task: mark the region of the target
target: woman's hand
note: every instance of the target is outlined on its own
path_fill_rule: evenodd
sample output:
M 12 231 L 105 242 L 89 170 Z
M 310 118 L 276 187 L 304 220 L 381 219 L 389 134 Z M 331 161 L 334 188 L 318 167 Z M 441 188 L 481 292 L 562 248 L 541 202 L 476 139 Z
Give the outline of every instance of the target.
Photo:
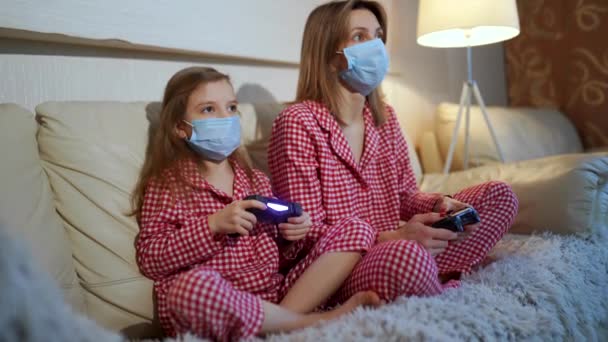
M 480 224 L 481 223 L 475 223 L 477 224 L 468 225 L 464 226 L 464 232 L 456 233 L 458 234 L 458 238 L 453 242 L 458 243 L 468 238 L 471 235 L 479 228 Z
M 224 208 L 209 216 L 208 219 L 209 228 L 213 234 L 231 234 L 235 233 L 241 235 L 247 236 L 257 222 L 256 216 L 245 209 L 254 208 L 265 210 L 267 206 L 263 203 L 256 200 L 242 200 L 232 202 Z
M 447 196 L 442 196 L 435 204 L 433 208 L 433 212 L 439 213 L 443 215 L 452 212 L 460 210 L 471 206 L 467 204 L 459 201 L 451 197 Z
M 437 212 L 444 216 L 447 213 L 454 212 L 471 206 L 465 203 L 459 201 L 451 197 L 447 196 L 443 196 L 442 198 L 437 201 L 433 209 L 434 212 Z M 464 232 L 458 233 L 458 237 L 455 242 L 460 242 L 464 240 L 474 233 L 479 227 L 481 223 L 476 223 L 476 224 L 464 226 Z
M 305 237 L 309 231 L 312 225 L 311 219 L 308 213 L 304 212 L 301 216 L 297 217 L 293 217 L 289 218 L 287 223 L 282 223 L 278 225 L 279 231 L 283 238 L 289 241 L 294 241 L 299 240 Z
M 441 229 L 430 227 L 429 225 L 437 221 L 443 217 L 437 213 L 427 213 L 425 214 L 418 214 L 414 216 L 408 221 L 400 221 L 399 227 L 395 232 L 395 238 L 400 239 L 418 241 L 424 248 L 428 250 L 431 255 L 436 255 L 442 253 L 448 245 L 448 241 L 457 240 L 458 234 L 455 233 L 446 229 Z

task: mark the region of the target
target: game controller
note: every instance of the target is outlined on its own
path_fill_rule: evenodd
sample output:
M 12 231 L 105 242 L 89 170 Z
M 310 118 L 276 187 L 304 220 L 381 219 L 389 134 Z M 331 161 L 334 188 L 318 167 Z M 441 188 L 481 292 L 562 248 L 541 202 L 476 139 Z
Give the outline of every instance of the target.
M 303 210 L 300 204 L 293 202 L 284 201 L 274 198 L 267 197 L 259 195 L 250 195 L 245 198 L 245 200 L 256 200 L 265 204 L 267 208 L 266 210 L 262 210 L 255 208 L 250 208 L 246 210 L 253 213 L 260 222 L 275 224 L 283 223 L 287 222 L 290 217 L 298 217 L 303 214 Z
M 465 208 L 460 210 L 449 214 L 445 217 L 438 221 L 430 225 L 435 228 L 442 228 L 450 230 L 454 232 L 464 232 L 464 226 L 481 222 L 477 212 L 474 208 L 470 207 Z

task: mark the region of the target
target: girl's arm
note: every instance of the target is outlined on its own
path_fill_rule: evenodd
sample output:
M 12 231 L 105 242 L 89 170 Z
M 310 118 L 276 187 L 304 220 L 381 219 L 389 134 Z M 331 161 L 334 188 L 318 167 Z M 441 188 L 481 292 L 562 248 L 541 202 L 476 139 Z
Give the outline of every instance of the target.
M 223 249 L 226 237 L 222 234 L 213 235 L 209 230 L 208 216 L 181 218 L 179 214 L 185 210 L 180 202 L 171 196 L 170 190 L 166 187 L 161 187 L 152 182 L 146 190 L 141 214 L 140 231 L 136 241 L 136 254 L 137 262 L 141 271 L 145 276 L 154 280 L 158 280 L 168 276 L 178 271 L 206 261 Z

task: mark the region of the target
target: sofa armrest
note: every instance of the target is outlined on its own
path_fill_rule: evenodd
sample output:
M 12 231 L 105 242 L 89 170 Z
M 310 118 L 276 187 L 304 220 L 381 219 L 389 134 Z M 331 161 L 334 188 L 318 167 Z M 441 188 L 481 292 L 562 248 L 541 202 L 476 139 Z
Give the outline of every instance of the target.
M 585 150 L 586 153 L 603 153 L 608 154 L 608 146 L 600 146 L 598 147 L 593 147 Z
M 419 146 L 419 154 L 424 172 L 425 173 L 438 173 L 442 172 L 443 168 L 442 158 L 441 157 L 439 148 L 435 134 L 431 130 L 423 133 Z
M 604 236 L 608 235 L 608 153 L 587 153 L 562 155 L 507 164 L 495 164 L 445 175 L 435 174 L 425 175 L 421 187 L 423 191 L 449 193 L 453 193 L 470 186 L 492 180 L 503 180 L 511 185 L 519 200 L 519 211 L 510 233 L 531 233 L 537 231 L 550 231 L 563 234 L 576 233 L 587 235 L 592 233 Z

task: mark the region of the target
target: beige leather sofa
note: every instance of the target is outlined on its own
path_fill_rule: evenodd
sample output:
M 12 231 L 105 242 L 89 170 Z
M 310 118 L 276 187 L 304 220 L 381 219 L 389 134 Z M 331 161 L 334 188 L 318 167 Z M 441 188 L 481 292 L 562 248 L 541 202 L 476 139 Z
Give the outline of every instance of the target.
M 48 102 L 37 106 L 35 114 L 12 104 L 0 104 L 0 221 L 16 235 L 26 239 L 39 262 L 48 270 L 63 288 L 66 298 L 73 306 L 105 327 L 125 332 L 128 336 L 151 336 L 159 332 L 154 317 L 151 282 L 140 274 L 135 262 L 133 243 L 139 228 L 133 218 L 126 215 L 129 210 L 129 197 L 143 160 L 149 122 L 153 120 L 159 104 L 142 102 L 129 103 L 109 102 Z M 562 233 L 601 234 L 608 229 L 608 156 L 593 154 L 568 155 L 506 165 L 492 165 L 447 175 L 423 175 L 416 154 L 412 151 L 411 159 L 422 190 L 452 192 L 461 188 L 491 179 L 503 179 L 510 182 L 520 198 L 520 210 L 513 231 L 526 232 L 547 227 Z M 243 139 L 258 167 L 266 171 L 265 149 L 273 118 L 281 109 L 280 104 L 256 105 L 243 104 L 242 109 Z
M 556 155 L 601 152 L 608 154 L 608 147 L 601 148 L 585 151 L 581 140 L 574 126 L 565 115 L 556 109 L 546 108 L 542 109 L 489 106 L 487 112 L 504 155 L 505 163 L 527 160 Z M 438 173 L 443 171 L 443 167 L 448 153 L 456 121 L 459 105 L 454 103 L 442 103 L 437 107 L 435 129 L 431 131 L 423 133 L 420 145 L 420 154 L 425 173 Z M 489 131 L 478 106 L 471 106 L 469 168 L 491 164 L 499 161 L 499 157 Z M 460 127 L 458 141 L 453 158 L 451 170 L 462 170 L 464 155 L 464 117 Z

